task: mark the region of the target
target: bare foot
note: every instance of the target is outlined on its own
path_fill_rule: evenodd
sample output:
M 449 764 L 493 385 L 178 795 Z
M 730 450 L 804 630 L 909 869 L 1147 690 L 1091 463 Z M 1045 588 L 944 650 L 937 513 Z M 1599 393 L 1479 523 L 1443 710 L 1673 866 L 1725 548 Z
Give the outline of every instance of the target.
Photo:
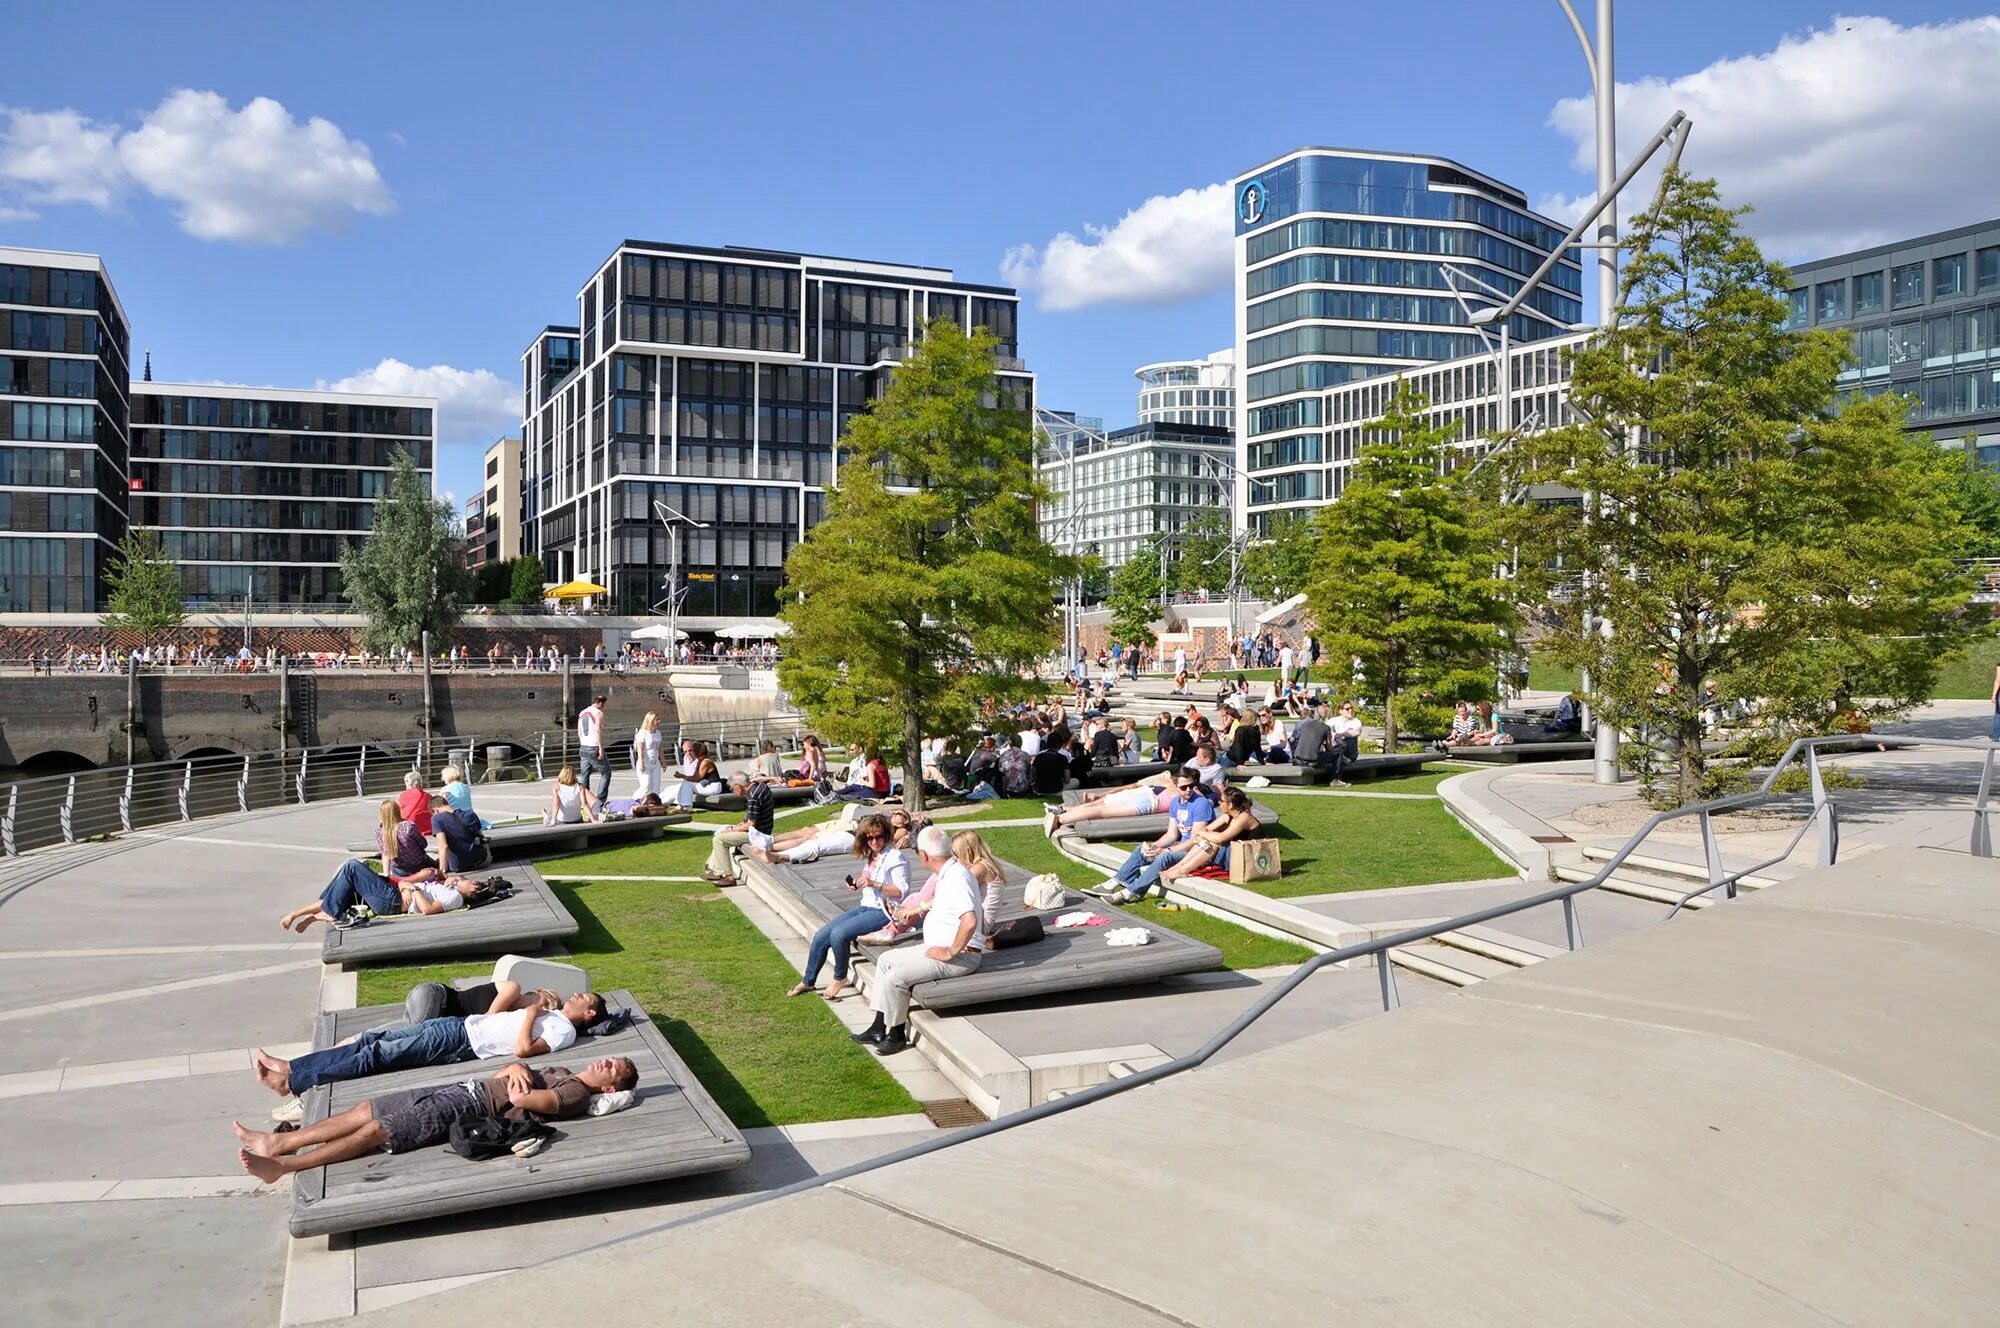
M 272 1150 L 277 1136 L 267 1132 L 248 1129 L 233 1121 L 232 1128 L 243 1147 L 243 1151 L 264 1157 L 275 1157 L 279 1155 Z
M 846 991 L 848 984 L 845 979 L 836 979 L 829 985 L 824 994 L 826 1000 L 831 1001 L 837 1000 Z
M 314 915 L 309 914 L 300 918 L 293 924 L 291 929 L 302 935 L 306 933 L 314 920 Z
M 290 1096 L 288 1066 L 270 1057 L 259 1048 L 255 1053 L 256 1073 L 259 1082 L 281 1096 Z
M 281 1163 L 275 1159 L 258 1155 L 245 1148 L 239 1150 L 239 1163 L 245 1171 L 265 1184 L 273 1184 L 286 1173 Z
M 812 986 L 802 981 L 794 986 L 787 994 L 788 997 L 796 997 L 810 992 L 814 990 Z

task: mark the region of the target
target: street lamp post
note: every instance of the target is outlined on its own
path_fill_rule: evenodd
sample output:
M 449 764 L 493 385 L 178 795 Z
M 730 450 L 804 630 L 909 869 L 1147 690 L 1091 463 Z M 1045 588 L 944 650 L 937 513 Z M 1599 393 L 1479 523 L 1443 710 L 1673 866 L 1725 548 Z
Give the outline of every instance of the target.
M 658 498 L 651 504 L 661 518 L 669 536 L 669 573 L 665 597 L 668 634 L 668 655 L 670 660 L 678 662 L 677 612 L 681 593 L 678 584 L 678 535 L 677 524 L 686 524 L 695 529 L 708 529 L 710 524 L 693 520 Z

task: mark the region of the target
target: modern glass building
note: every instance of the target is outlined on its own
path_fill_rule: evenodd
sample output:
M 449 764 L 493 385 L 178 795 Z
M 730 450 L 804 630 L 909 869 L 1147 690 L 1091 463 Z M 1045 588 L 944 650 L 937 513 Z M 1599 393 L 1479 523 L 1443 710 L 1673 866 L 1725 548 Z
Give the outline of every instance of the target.
M 1205 360 L 1173 361 L 1145 365 L 1134 372 L 1140 383 L 1137 419 L 1139 423 L 1176 423 L 1235 429 L 1236 382 L 1236 361 L 1234 349 L 1225 349 L 1209 355 Z
M 95 255 L 0 247 L 0 611 L 96 612 L 101 608 L 106 555 L 125 536 L 129 438 L 129 329 L 124 312 L 101 259 Z
M 1348 384 L 1486 352 L 1454 293 L 1454 284 L 1474 309 L 1499 303 L 1465 276 L 1512 296 L 1565 237 L 1566 228 L 1531 211 L 1522 192 L 1454 162 L 1430 156 L 1305 147 L 1245 172 L 1233 181 L 1237 323 L 1239 506 L 1249 529 L 1263 535 L 1274 513 L 1320 505 L 1337 497 L 1344 472 L 1329 452 L 1329 393 Z M 1580 260 L 1567 253 L 1507 324 L 1516 346 L 1568 335 L 1582 317 Z
M 579 325 L 544 329 L 523 355 L 525 551 L 540 555 L 550 581 L 586 578 L 607 586 L 612 608 L 641 613 L 663 606 L 674 589 L 689 623 L 775 613 L 785 556 L 823 512 L 849 421 L 881 391 L 903 355 L 939 317 L 995 335 L 1003 386 L 1030 410 L 1034 383 L 1017 351 L 1017 295 L 1012 289 L 957 282 L 949 270 L 736 247 L 708 248 L 627 240 L 603 262 L 579 291 Z
M 1085 428 L 1073 430 L 1044 449 L 1039 466 L 1042 480 L 1053 496 L 1038 515 L 1043 536 L 1059 549 L 1098 556 L 1111 569 L 1124 564 L 1153 534 L 1179 532 L 1206 514 L 1230 512 L 1234 450 L 1232 431 L 1223 427 L 1159 422 L 1143 423 L 1106 434 Z
M 510 561 L 521 553 L 522 445 L 519 438 L 502 438 L 486 451 L 483 463 L 483 490 L 466 501 L 465 514 L 469 565 L 477 570 L 491 562 Z
M 1986 463 L 2000 465 L 2000 219 L 1794 266 L 1790 325 L 1841 330 L 1852 337 L 1856 361 L 1842 376 L 1842 391 L 1867 396 L 1893 391 L 1911 396 L 1908 427 L 1929 432 L 1942 444 L 1953 445 L 1969 437 Z
M 339 561 L 341 549 L 360 542 L 372 525 L 375 501 L 386 492 L 394 452 L 406 451 L 430 483 L 434 456 L 435 398 L 134 381 L 132 389 L 131 523 L 160 531 L 168 556 L 181 565 L 185 596 L 192 604 L 253 598 L 256 602 L 341 604 Z

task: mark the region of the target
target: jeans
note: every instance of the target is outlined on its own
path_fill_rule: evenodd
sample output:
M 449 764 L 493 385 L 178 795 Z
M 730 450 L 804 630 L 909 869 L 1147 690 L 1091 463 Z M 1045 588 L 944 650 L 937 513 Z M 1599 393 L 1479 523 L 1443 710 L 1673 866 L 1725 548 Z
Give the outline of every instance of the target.
M 318 1084 L 362 1077 L 388 1071 L 450 1064 L 474 1058 L 462 1017 L 444 1016 L 420 1023 L 366 1031 L 351 1043 L 304 1054 L 289 1062 L 290 1086 L 294 1094 L 302 1094 Z
M 1149 861 L 1140 847 L 1135 847 L 1115 874 L 1115 878 L 1136 898 L 1142 898 L 1157 884 L 1162 873 L 1186 857 L 1186 850 L 1175 848 L 1164 849 Z
M 822 925 L 811 938 L 807 963 L 802 975 L 803 981 L 809 986 L 816 984 L 820 970 L 831 950 L 834 966 L 833 975 L 836 980 L 846 981 L 853 942 L 858 938 L 886 926 L 889 920 L 883 908 L 857 905 Z
M 599 804 L 607 800 L 611 778 L 611 767 L 607 756 L 599 756 L 592 748 L 581 751 L 579 762 L 579 780 L 590 789 Z
M 936 960 L 929 957 L 923 948 L 905 947 L 885 954 L 877 966 L 876 979 L 870 993 L 870 1006 L 882 1017 L 886 1028 L 899 1028 L 906 1022 L 913 988 L 917 983 L 966 975 L 976 971 L 983 959 L 983 951 L 968 948 L 953 960 Z
M 1990 738 L 1995 741 L 2000 741 L 2000 709 L 1996 709 L 1994 720 L 1990 733 Z
M 359 860 L 349 859 L 322 891 L 320 907 L 329 917 L 337 918 L 353 904 L 362 903 L 378 915 L 394 915 L 402 912 L 401 894 L 385 879 L 368 868 Z

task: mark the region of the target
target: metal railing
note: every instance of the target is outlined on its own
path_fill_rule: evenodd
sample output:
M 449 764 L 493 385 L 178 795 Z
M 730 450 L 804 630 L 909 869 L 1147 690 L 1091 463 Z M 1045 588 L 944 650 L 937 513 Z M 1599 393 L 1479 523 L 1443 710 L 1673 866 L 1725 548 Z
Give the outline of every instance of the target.
M 572 671 L 656 675 L 680 670 L 724 665 L 754 670 L 775 667 L 777 655 L 736 658 L 712 652 L 699 652 L 686 664 L 662 659 L 608 657 L 600 664 L 592 655 L 547 659 L 503 654 L 490 660 L 483 655 L 433 660 L 430 671 L 437 676 L 560 673 L 566 661 Z M 408 674 L 424 672 L 423 658 L 368 656 L 327 651 L 300 651 L 281 658 L 291 671 L 340 671 Z M 74 676 L 122 676 L 131 666 L 129 657 L 115 656 L 101 667 L 94 653 L 88 661 L 56 655 L 0 656 L 0 672 Z M 246 672 L 234 655 L 196 660 L 180 656 L 170 663 L 163 657 L 137 662 L 137 671 L 144 676 L 219 675 Z M 281 660 L 258 650 L 250 660 L 249 674 L 276 674 Z
M 1691 817 L 1699 819 L 1710 881 L 1673 906 L 1666 917 L 1675 916 L 1690 898 L 1722 889 L 1734 898 L 1739 880 L 1784 858 L 1815 824 L 1821 829 L 1818 865 L 1832 866 L 1838 851 L 1837 818 L 1819 768 L 1818 750 L 1828 746 L 1852 747 L 1851 736 L 1796 739 L 1754 791 L 1655 813 L 1592 878 L 1417 928 L 1322 953 L 1305 962 L 1192 1053 L 1122 1078 L 1085 1088 L 1066 1097 L 784 1186 L 632 1232 L 591 1248 L 607 1248 L 814 1189 L 1049 1118 L 1201 1067 L 1322 968 L 1365 960 L 1377 967 L 1384 1010 L 1400 1005 L 1390 952 L 1443 934 L 1553 903 L 1562 905 L 1568 949 L 1577 950 L 1584 945 L 1575 898 L 1602 885 L 1662 824 Z M 1723 866 L 1713 831 L 1713 816 L 1800 795 L 1775 792 L 1777 783 L 1802 757 L 1807 765 L 1813 810 L 1785 854 L 1750 868 L 1728 869 Z M 1868 741 L 1903 747 L 1957 748 L 1984 753 L 1968 851 L 1978 857 L 1992 858 L 1991 814 L 1997 744 L 1989 740 L 1913 738 L 1871 735 Z

